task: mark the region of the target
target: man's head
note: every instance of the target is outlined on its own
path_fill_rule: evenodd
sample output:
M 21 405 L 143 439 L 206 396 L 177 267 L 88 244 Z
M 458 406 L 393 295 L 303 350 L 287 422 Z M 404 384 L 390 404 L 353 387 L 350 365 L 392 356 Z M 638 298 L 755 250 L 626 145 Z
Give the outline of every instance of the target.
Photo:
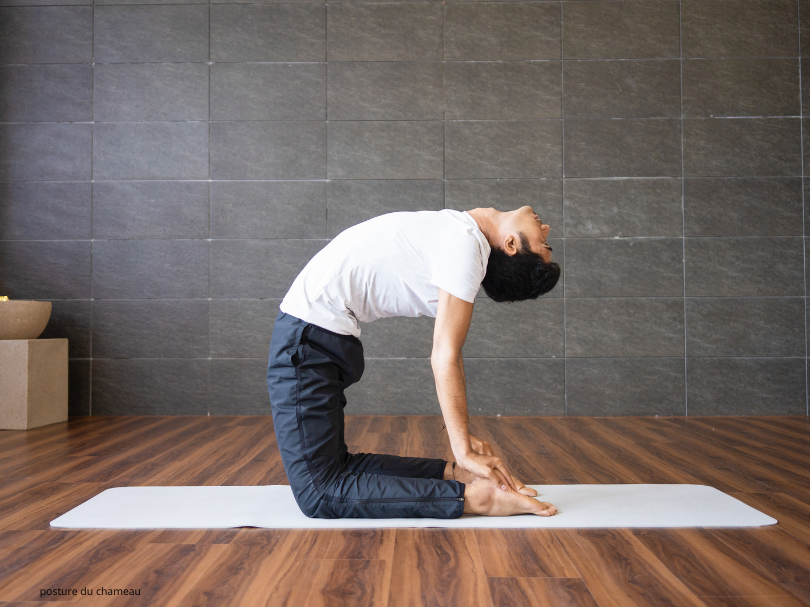
M 534 299 L 550 291 L 557 284 L 560 274 L 560 268 L 558 264 L 551 261 L 552 248 L 545 243 L 550 229 L 536 214 L 530 206 L 525 206 L 511 212 L 499 212 L 494 209 L 481 209 L 485 215 L 485 234 L 490 242 L 491 248 L 486 274 L 482 284 L 485 291 L 490 298 L 498 302 L 510 302 Z

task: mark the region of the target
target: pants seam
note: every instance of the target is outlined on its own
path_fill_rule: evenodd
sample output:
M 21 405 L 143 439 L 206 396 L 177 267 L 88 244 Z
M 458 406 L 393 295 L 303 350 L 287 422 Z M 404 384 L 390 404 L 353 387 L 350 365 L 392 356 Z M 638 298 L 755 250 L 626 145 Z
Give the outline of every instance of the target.
M 464 497 L 428 497 L 418 498 L 414 497 L 406 498 L 377 498 L 361 499 L 341 498 L 324 494 L 323 499 L 328 502 L 333 503 L 355 503 L 359 504 L 364 503 L 395 503 L 399 504 L 406 503 L 426 503 L 452 501 L 463 501 Z
M 315 473 L 316 469 L 307 451 L 303 427 L 301 410 L 302 408 L 300 400 L 300 390 L 302 378 L 300 369 L 300 365 L 295 365 L 296 379 L 296 421 L 302 453 L 311 481 L 321 500 L 324 499 L 325 495 L 318 477 Z
M 392 469 L 388 468 L 364 469 L 356 469 L 347 468 L 347 471 L 357 473 L 374 474 L 378 474 L 381 472 L 393 472 L 412 471 L 412 468 L 398 468 Z M 385 474 L 381 476 L 397 476 L 397 474 Z M 453 480 L 451 479 L 432 479 L 435 480 Z M 440 470 L 437 467 L 436 470 Z

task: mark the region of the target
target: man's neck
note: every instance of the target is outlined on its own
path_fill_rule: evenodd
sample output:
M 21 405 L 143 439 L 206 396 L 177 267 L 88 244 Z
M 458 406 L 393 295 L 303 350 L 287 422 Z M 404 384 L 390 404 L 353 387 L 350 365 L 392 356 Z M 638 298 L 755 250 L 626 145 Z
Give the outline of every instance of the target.
M 498 227 L 497 216 L 499 213 L 495 209 L 483 208 L 478 208 L 467 211 L 473 218 L 491 246 L 497 246 Z

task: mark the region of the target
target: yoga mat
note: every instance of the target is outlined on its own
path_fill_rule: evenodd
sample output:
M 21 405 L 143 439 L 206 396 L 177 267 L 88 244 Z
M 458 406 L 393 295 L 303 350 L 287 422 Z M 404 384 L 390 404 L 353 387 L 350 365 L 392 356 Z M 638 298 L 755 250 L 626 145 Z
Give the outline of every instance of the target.
M 538 499 L 554 504 L 559 512 L 551 517 L 528 515 L 501 517 L 464 516 L 456 519 L 309 519 L 299 509 L 288 485 L 255 486 L 200 486 L 122 487 L 108 489 L 52 521 L 51 527 L 70 528 L 137 529 L 258 527 L 263 528 L 374 528 L 408 527 L 489 528 L 728 527 L 752 527 L 776 524 L 776 520 L 713 487 L 690 484 L 646 484 L 592 485 L 532 485 L 538 492 Z

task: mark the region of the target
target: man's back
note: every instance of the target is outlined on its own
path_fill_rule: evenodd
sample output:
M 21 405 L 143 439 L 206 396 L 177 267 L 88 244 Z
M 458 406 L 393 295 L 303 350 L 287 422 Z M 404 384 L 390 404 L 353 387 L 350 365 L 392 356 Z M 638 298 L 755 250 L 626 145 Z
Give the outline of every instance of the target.
M 469 213 L 446 209 L 441 211 L 398 212 L 382 215 L 347 229 L 336 237 L 310 261 L 294 282 L 281 305 L 282 311 L 339 334 L 360 336 L 359 323 L 392 316 L 436 316 L 439 288 L 472 303 L 485 274 L 491 246 Z

